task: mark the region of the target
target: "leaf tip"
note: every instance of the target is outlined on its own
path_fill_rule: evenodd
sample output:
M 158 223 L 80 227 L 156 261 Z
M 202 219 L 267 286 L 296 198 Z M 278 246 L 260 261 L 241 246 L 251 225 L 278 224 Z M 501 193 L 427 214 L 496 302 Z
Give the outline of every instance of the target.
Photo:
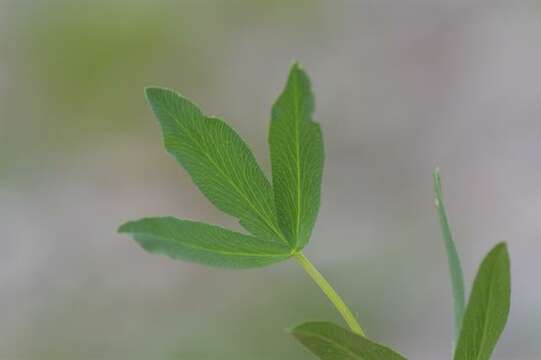
M 295 75 L 296 77 L 300 77 L 301 81 L 307 82 L 309 85 L 309 78 L 307 73 L 305 69 L 301 63 L 296 60 L 294 60 L 290 68 L 290 76 Z
M 302 65 L 297 59 L 293 59 L 292 62 L 291 67 L 292 71 L 294 69 L 300 69 L 298 70 L 302 69 Z
M 287 331 L 293 334 L 295 334 L 311 328 L 315 326 L 323 325 L 327 323 L 320 321 L 308 321 L 293 326 L 287 329 Z
M 441 188 L 441 182 L 440 169 L 438 166 L 433 169 L 433 176 L 434 186 Z
M 507 243 L 504 241 L 500 242 L 495 245 L 495 248 L 503 249 L 507 250 Z
M 441 184 L 440 169 L 439 167 L 435 167 L 433 171 L 433 182 L 434 196 L 435 194 L 434 201 L 436 208 L 440 208 L 442 200 L 441 199 L 442 195 Z
M 297 327 L 293 326 L 292 327 L 288 327 L 284 329 L 285 332 L 291 335 L 294 335 L 295 329 Z
M 495 245 L 493 249 L 490 251 L 494 254 L 500 256 L 504 256 L 508 258 L 509 256 L 507 243 L 503 241 Z
M 117 233 L 121 234 L 128 233 L 131 222 L 127 222 L 119 226 L 117 230 Z
M 146 86 L 144 89 L 145 98 L 146 98 L 149 103 L 152 103 L 153 99 L 155 99 L 157 95 L 165 90 L 164 88 L 156 86 Z
M 298 337 L 299 333 L 310 324 L 313 322 L 304 322 L 292 326 L 285 329 L 286 332 L 295 337 Z

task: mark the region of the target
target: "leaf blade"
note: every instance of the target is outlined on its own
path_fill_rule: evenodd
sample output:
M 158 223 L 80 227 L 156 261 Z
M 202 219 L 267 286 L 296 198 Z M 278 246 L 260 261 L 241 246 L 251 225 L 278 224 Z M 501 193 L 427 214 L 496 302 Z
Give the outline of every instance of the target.
M 272 171 L 272 179 L 279 224 L 286 237 L 295 249 L 302 249 L 308 241 L 318 214 L 320 202 L 321 183 L 324 159 L 323 141 L 320 126 L 312 120 L 312 114 L 314 110 L 314 100 L 308 75 L 296 62 L 291 68 L 285 88 L 273 106 L 269 136 Z
M 510 280 L 510 263 L 506 243 L 500 243 L 493 248 L 484 259 L 476 276 L 464 318 L 460 337 L 456 348 L 454 360 L 485 360 L 489 359 L 504 328 L 509 314 L 511 289 Z
M 328 322 L 309 322 L 296 327 L 291 332 L 298 340 L 314 354 L 323 360 L 406 360 L 403 356 L 384 346 L 371 341 L 339 326 Z
M 459 256 L 452 236 L 444 204 L 440 173 L 437 167 L 433 173 L 433 177 L 435 201 L 439 219 L 442 235 L 444 242 L 447 255 L 452 287 L 454 314 L 454 341 L 455 347 L 460 335 L 460 331 L 465 309 L 465 301 L 464 278 Z
M 131 234 L 138 243 L 146 250 L 152 253 L 164 254 L 172 258 L 217 267 L 237 269 L 261 267 L 285 260 L 290 257 L 290 252 L 286 245 L 276 242 L 261 240 L 251 236 L 238 233 L 212 225 L 198 222 L 177 219 L 172 217 L 159 217 L 155 218 L 146 218 L 126 223 L 119 228 L 120 233 Z
M 283 241 L 287 243 L 279 229 L 271 186 L 256 161 L 251 151 L 237 133 L 222 120 L 204 115 L 198 107 L 186 98 L 169 89 L 154 87 L 144 89 L 147 99 L 162 128 L 165 146 L 168 152 L 176 158 L 189 174 L 194 182 L 203 193 L 217 208 L 239 219 L 242 226 L 258 237 Z

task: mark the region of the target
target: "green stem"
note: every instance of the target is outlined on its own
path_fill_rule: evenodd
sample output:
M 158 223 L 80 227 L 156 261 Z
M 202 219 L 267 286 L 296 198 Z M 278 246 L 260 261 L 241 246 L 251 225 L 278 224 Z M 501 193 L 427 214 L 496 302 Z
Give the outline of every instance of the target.
M 365 333 L 357 320 L 351 311 L 331 285 L 310 261 L 306 258 L 302 252 L 295 254 L 295 258 L 302 267 L 320 288 L 333 304 L 339 312 L 352 331 L 358 335 L 365 336 Z

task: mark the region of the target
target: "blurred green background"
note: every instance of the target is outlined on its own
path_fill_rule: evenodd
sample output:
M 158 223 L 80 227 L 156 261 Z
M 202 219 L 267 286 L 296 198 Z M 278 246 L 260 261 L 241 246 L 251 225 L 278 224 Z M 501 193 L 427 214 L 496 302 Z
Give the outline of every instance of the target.
M 197 190 L 185 172 L 164 152 L 158 127 L 143 98 L 143 86 L 156 84 L 174 88 L 198 102 L 207 113 L 222 116 L 242 134 L 265 169 L 269 169 L 266 138 L 271 106 L 282 87 L 293 58 L 299 60 L 311 74 L 317 103 L 316 117 L 324 129 L 327 155 L 321 212 L 312 240 L 306 251 L 352 307 L 370 336 L 394 347 L 413 359 L 449 359 L 452 334 L 451 296 L 447 264 L 432 201 L 431 168 L 441 166 L 448 209 L 469 287 L 481 258 L 496 241 L 508 240 L 512 259 L 513 297 L 510 321 L 493 359 L 541 359 L 541 291 L 539 286 L 541 242 L 541 84 L 541 9 L 536 3 L 447 0 L 429 1 L 302 1 L 0 0 L 0 359 L 234 359 L 238 360 L 313 359 L 283 330 L 304 320 L 340 320 L 333 308 L 293 261 L 261 270 L 236 272 L 211 269 L 145 253 L 131 239 L 115 234 L 118 224 L 146 215 L 173 215 L 238 228 L 236 222 L 217 211 Z

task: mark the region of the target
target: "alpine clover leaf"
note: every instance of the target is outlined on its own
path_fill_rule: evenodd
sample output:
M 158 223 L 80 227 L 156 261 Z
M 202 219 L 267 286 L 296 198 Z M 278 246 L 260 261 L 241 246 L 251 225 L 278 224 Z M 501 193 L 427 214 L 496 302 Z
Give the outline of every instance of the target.
M 146 250 L 155 253 L 160 253 L 170 256 L 171 258 L 192 261 L 211 266 L 216 266 L 230 268 L 248 268 L 269 265 L 286 259 L 290 256 L 288 247 L 280 242 L 263 241 L 253 236 L 245 235 L 215 226 L 197 222 L 176 219 L 171 217 L 163 217 L 161 218 L 149 218 L 127 223 L 120 227 L 119 232 L 132 234 L 137 242 Z
M 241 225 L 253 236 L 242 234 L 207 224 L 171 218 L 147 218 L 125 224 L 120 228 L 119 232 L 132 234 L 136 241 L 148 251 L 165 254 L 173 258 L 196 262 L 207 265 L 234 268 L 245 268 L 268 265 L 299 254 L 308 241 L 318 213 L 323 165 L 323 142 L 319 125 L 311 120 L 314 104 L 308 76 L 296 62 L 292 67 L 284 90 L 273 107 L 269 138 L 273 177 L 272 186 L 257 163 L 250 149 L 236 132 L 221 119 L 205 115 L 193 102 L 172 90 L 158 87 L 150 87 L 145 90 L 146 97 L 161 127 L 166 150 L 178 160 L 207 199 L 225 213 L 238 218 Z
M 324 157 L 323 141 L 320 126 L 312 120 L 312 114 L 314 110 L 314 99 L 311 89 L 310 81 L 306 73 L 299 64 L 295 63 L 291 70 L 284 90 L 272 108 L 272 117 L 269 135 L 269 139 L 272 169 L 272 177 L 279 224 L 291 245 L 295 249 L 302 249 L 308 242 L 318 213 L 320 202 L 320 194 Z

